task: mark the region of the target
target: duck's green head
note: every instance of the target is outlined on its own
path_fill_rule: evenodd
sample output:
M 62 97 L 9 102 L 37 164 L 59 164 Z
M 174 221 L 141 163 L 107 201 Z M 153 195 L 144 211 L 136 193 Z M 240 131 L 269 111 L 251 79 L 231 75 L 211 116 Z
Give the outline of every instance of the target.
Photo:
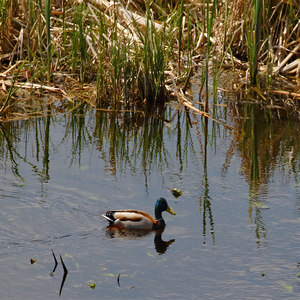
M 156 203 L 155 208 L 155 216 L 157 220 L 162 219 L 162 215 L 160 214 L 164 211 L 168 211 L 167 212 L 173 215 L 175 215 L 175 213 L 169 206 L 165 198 L 159 198 Z

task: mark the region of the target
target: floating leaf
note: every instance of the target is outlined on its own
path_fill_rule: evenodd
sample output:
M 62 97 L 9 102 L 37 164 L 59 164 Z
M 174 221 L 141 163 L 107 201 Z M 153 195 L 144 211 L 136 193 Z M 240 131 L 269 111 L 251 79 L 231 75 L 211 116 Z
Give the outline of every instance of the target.
M 36 260 L 31 258 L 31 261 L 30 259 L 31 264 L 37 263 L 36 262 Z
M 103 274 L 107 277 L 115 277 L 115 274 L 111 273 L 105 273 Z
M 79 264 L 74 258 L 71 254 L 64 254 L 64 257 L 67 258 L 71 259 L 75 264 L 76 268 L 79 268 Z
M 263 203 L 256 201 L 252 201 L 253 208 L 254 207 L 262 209 L 269 209 L 269 206 Z
M 95 284 L 94 282 L 88 286 L 93 289 L 94 289 L 96 285 Z
M 182 195 L 182 192 L 179 190 L 175 188 L 170 190 L 172 192 L 173 196 L 177 198 Z
M 290 285 L 289 285 L 283 281 L 279 281 L 279 283 L 287 292 L 292 293 L 293 291 L 293 287 Z
M 96 195 L 91 195 L 93 194 L 89 195 L 86 195 L 87 198 L 91 200 L 97 200 L 100 198 Z
M 296 274 L 298 278 L 299 277 L 300 277 L 300 272 Z

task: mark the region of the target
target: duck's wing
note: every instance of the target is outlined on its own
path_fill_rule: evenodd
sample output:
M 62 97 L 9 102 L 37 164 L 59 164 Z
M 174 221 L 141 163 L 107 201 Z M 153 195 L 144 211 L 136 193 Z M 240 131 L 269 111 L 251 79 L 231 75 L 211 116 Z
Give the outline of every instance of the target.
M 137 219 L 142 218 L 146 218 L 150 220 L 151 220 L 152 223 L 154 223 L 157 221 L 151 215 L 143 211 L 139 210 L 123 210 L 119 211 L 116 212 L 120 212 L 124 217 L 125 215 L 132 219 L 132 221 L 135 217 Z

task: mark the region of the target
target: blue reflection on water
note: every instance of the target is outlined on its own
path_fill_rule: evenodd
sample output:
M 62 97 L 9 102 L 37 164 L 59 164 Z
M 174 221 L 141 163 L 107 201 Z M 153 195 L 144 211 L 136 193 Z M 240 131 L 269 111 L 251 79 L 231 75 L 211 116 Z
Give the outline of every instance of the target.
M 62 294 L 66 299 L 99 298 L 151 299 L 156 298 L 191 299 L 195 298 L 230 299 L 273 298 L 296 297 L 299 293 L 299 220 L 300 204 L 299 181 L 299 124 L 286 121 L 270 122 L 251 109 L 239 113 L 240 119 L 219 115 L 235 129 L 231 132 L 209 121 L 206 125 L 202 118 L 167 108 L 163 115 L 130 115 L 87 112 L 85 116 L 52 117 L 3 125 L 1 130 L 0 237 L 0 259 L 1 271 L 0 296 L 4 299 L 57 299 L 63 270 L 58 267 L 53 277 L 48 276 L 54 264 L 51 249 L 62 255 L 69 272 Z M 108 233 L 105 220 L 100 219 L 100 214 L 109 209 L 141 209 L 152 214 L 155 199 L 164 196 L 177 213 L 175 217 L 166 216 L 167 226 L 162 235 L 151 233 L 142 236 Z M 181 197 L 175 199 L 169 191 L 176 187 L 184 193 Z M 95 289 L 88 288 L 91 281 L 96 283 Z M 29 264 L 31 257 L 38 261 L 33 265 Z

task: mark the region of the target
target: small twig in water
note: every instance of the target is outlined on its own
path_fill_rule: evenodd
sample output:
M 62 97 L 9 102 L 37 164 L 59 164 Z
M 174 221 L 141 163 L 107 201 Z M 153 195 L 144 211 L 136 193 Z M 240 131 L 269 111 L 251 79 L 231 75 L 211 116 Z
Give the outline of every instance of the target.
M 53 249 L 51 249 L 52 253 L 55 263 L 55 265 L 53 270 L 50 274 L 52 277 L 53 275 L 53 274 L 55 271 L 57 267 L 58 263 L 54 252 Z
M 64 284 L 64 283 L 66 279 L 68 272 L 68 271 L 65 265 L 61 255 L 60 254 L 60 258 L 64 271 L 64 273 L 60 288 L 59 295 L 60 297 Z
M 119 287 L 120 287 L 120 272 L 117 278 L 117 282 Z
M 64 273 L 68 273 L 68 271 L 65 265 L 61 255 L 60 256 L 61 261 L 64 271 Z

